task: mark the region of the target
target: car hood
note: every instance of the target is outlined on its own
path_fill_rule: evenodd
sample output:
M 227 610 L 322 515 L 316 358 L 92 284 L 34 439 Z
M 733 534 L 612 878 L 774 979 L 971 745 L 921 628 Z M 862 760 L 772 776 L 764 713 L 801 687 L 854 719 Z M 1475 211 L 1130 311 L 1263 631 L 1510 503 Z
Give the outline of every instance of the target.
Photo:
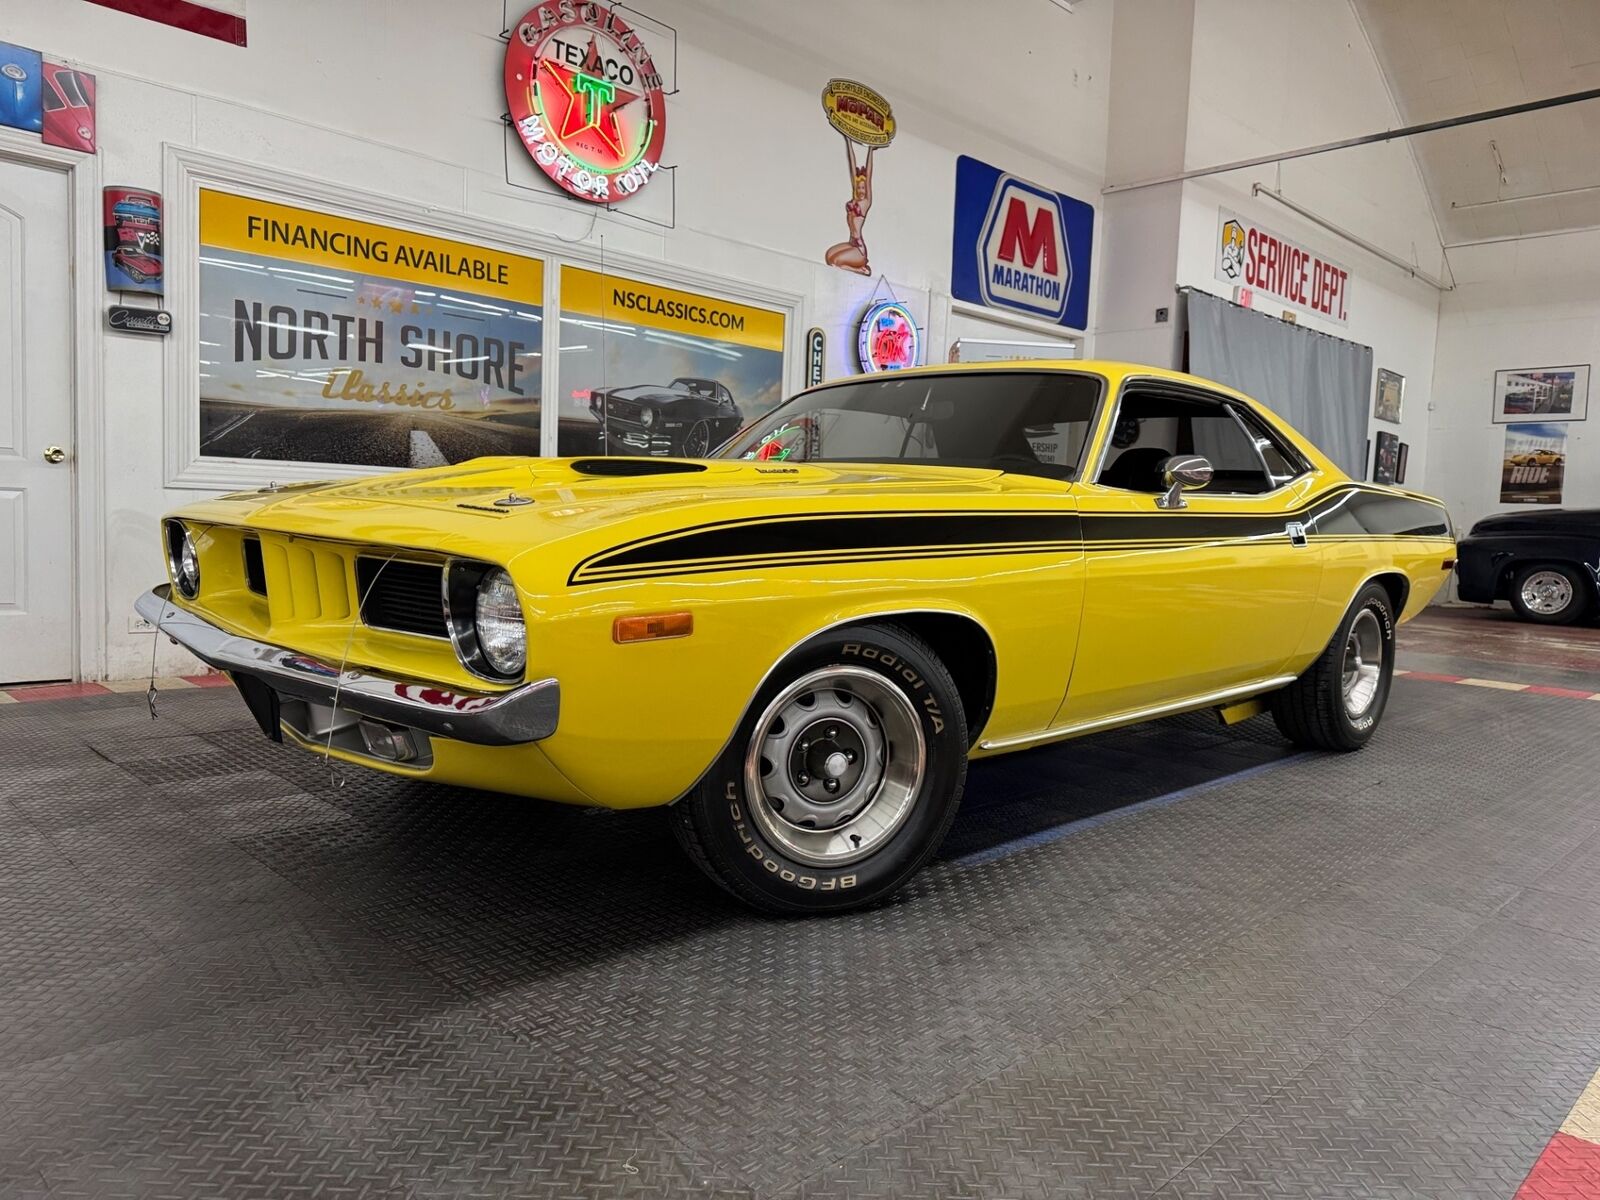
M 508 563 L 508 546 L 519 556 L 567 538 L 613 544 L 626 524 L 625 537 L 643 536 L 710 521 L 818 511 L 867 511 L 905 506 L 962 506 L 983 496 L 1004 506 L 1009 496 L 1049 489 L 1055 504 L 1070 505 L 1059 485 L 992 469 L 891 464 L 786 464 L 617 457 L 600 459 L 482 459 L 459 465 L 234 494 L 187 507 L 178 516 L 304 536 L 448 551 Z

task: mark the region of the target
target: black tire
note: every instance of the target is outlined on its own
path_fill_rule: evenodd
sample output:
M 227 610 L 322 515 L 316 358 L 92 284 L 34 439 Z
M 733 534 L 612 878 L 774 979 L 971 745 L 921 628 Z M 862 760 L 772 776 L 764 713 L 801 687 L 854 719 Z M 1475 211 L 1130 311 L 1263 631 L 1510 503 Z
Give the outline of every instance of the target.
M 1271 712 L 1280 731 L 1292 742 L 1305 748 L 1351 752 L 1362 747 L 1372 736 L 1381 720 L 1393 679 L 1395 618 L 1390 594 L 1380 583 L 1367 583 L 1348 610 L 1325 651 L 1298 679 L 1272 697 Z M 1370 652 L 1351 657 L 1352 638 L 1368 643 L 1374 634 L 1382 653 L 1375 677 L 1363 677 L 1359 667 L 1370 666 Z M 1345 690 L 1352 662 L 1356 665 L 1355 680 L 1360 688 L 1371 682 L 1370 696 Z M 1365 696 L 1364 704 L 1354 703 Z
M 822 634 L 794 653 L 760 689 L 720 758 L 699 784 L 673 807 L 673 827 L 683 848 L 702 870 L 734 897 L 760 910 L 783 914 L 813 914 L 857 909 L 881 901 L 903 885 L 935 853 L 955 817 L 966 777 L 968 742 L 964 710 L 949 672 L 930 647 L 909 631 L 886 623 L 850 627 Z M 746 757 L 755 742 L 783 762 L 774 764 L 766 752 L 753 754 L 759 792 L 752 797 Z M 924 752 L 912 786 L 912 754 L 895 751 L 919 738 Z M 842 788 L 838 801 L 816 793 L 818 783 Z M 823 812 L 823 825 L 801 828 L 806 813 Z M 873 823 L 856 824 L 869 809 L 878 815 Z M 881 844 L 863 843 L 856 827 Z M 771 779 L 772 795 L 759 780 Z
M 1594 596 L 1582 571 L 1573 565 L 1561 563 L 1536 563 L 1519 568 L 1511 581 L 1508 597 L 1513 610 L 1520 620 L 1547 625 L 1570 625 L 1583 620 L 1594 607 Z M 1561 600 L 1564 595 L 1566 603 L 1558 608 L 1549 607 Z

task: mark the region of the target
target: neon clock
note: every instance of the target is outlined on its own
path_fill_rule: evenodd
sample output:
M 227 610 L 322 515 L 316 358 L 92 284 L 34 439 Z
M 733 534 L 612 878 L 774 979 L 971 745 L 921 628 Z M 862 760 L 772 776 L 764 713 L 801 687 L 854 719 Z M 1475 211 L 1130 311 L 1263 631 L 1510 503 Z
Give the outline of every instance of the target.
M 659 168 L 666 127 L 666 110 L 662 79 L 638 33 L 604 4 L 571 0 L 551 0 L 528 10 L 513 28 L 503 69 L 512 126 L 537 165 L 550 179 L 576 198 L 607 205 L 639 192 Z
M 868 372 L 893 371 L 916 365 L 919 361 L 920 339 L 915 321 L 909 310 L 898 301 L 884 301 L 872 305 L 863 316 L 858 330 L 858 355 L 861 368 Z

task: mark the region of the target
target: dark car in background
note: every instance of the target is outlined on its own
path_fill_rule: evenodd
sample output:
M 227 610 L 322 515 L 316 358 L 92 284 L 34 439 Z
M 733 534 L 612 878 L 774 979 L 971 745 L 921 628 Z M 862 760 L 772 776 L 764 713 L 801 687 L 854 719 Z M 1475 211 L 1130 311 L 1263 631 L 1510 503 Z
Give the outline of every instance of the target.
M 1550 509 L 1499 514 L 1480 520 L 1458 544 L 1457 595 L 1463 601 L 1487 604 L 1506 599 L 1521 619 L 1544 624 L 1571 624 L 1595 615 L 1600 603 L 1600 509 Z
M 728 388 L 717 381 L 697 378 L 677 378 L 667 385 L 641 385 L 591 389 L 589 400 L 590 413 L 600 422 L 601 452 L 697 458 L 705 456 L 740 429 L 743 419 Z

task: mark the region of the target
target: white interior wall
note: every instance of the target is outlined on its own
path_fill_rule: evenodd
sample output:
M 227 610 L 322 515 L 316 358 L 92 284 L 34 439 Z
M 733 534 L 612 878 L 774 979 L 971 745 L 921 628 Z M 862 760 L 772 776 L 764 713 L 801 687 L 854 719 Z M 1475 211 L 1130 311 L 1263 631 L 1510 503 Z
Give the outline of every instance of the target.
M 74 0 L 6 0 L 0 36 L 97 73 L 100 181 L 162 190 L 170 149 L 195 149 L 414 206 L 419 228 L 434 213 L 528 230 L 530 238 L 576 242 L 687 269 L 799 296 L 796 325 L 827 329 L 830 375 L 855 370 L 852 322 L 878 283 L 822 265 L 822 251 L 844 236 L 843 206 L 849 192 L 841 140 L 822 118 L 819 90 L 832 75 L 856 78 L 884 92 L 894 105 L 900 133 L 875 159 L 874 206 L 865 229 L 874 267 L 928 324 L 928 347 L 941 358 L 945 350 L 955 158 L 967 152 L 1097 205 L 1104 170 L 1111 5 L 1087 4 L 1070 14 L 1048 0 L 1019 0 L 1005 21 L 976 21 L 970 4 L 953 0 L 891 0 L 853 12 L 845 30 L 834 5 L 794 5 L 781 0 L 651 0 L 647 13 L 677 30 L 677 94 L 671 97 L 665 158 L 679 169 L 647 188 L 637 209 L 651 220 L 595 212 L 554 192 L 512 145 L 508 181 L 502 79 L 501 0 L 298 0 L 251 4 L 246 50 Z M 81 664 L 86 678 L 137 676 L 151 665 L 150 635 L 130 632 L 131 598 L 162 576 L 157 517 L 195 494 L 167 487 L 162 429 L 172 385 L 159 339 L 102 337 L 105 428 L 77 431 L 108 448 L 105 588 L 106 660 Z M 176 669 L 190 660 L 163 644 L 156 668 Z M 800 383 L 799 355 L 792 355 L 790 385 Z
M 1434 288 L 1267 199 L 1251 196 L 1253 183 L 1272 187 L 1322 217 L 1437 277 L 1443 269 L 1438 234 L 1421 176 L 1406 144 L 1373 145 L 1184 183 L 1178 253 L 1178 283 L 1232 299 L 1233 289 L 1214 276 L 1219 207 L 1227 207 L 1327 256 L 1351 270 L 1347 327 L 1301 311 L 1298 324 L 1374 347 L 1374 368 L 1388 368 L 1406 376 L 1402 425 L 1374 422 L 1367 397 L 1369 437 L 1379 429 L 1397 433 L 1409 445 L 1408 486 L 1428 486 L 1428 405 L 1432 398 L 1439 295 Z M 1401 124 L 1375 57 L 1347 0 L 1206 0 L 1196 5 L 1185 170 L 1346 138 Z M 1263 297 L 1257 307 L 1282 309 Z
M 1585 363 L 1600 367 L 1600 229 L 1581 233 L 1453 249 L 1450 254 L 1458 289 L 1445 297 L 1441 313 L 1435 386 L 1437 399 L 1430 434 L 1434 465 L 1429 475 L 1429 489 L 1446 502 L 1460 533 L 1486 515 L 1511 508 L 1498 500 L 1506 426 L 1492 423 L 1494 372 L 1505 369 Z M 1600 508 L 1600 403 L 1592 377 L 1588 421 L 1566 423 L 1568 432 L 1563 508 Z

